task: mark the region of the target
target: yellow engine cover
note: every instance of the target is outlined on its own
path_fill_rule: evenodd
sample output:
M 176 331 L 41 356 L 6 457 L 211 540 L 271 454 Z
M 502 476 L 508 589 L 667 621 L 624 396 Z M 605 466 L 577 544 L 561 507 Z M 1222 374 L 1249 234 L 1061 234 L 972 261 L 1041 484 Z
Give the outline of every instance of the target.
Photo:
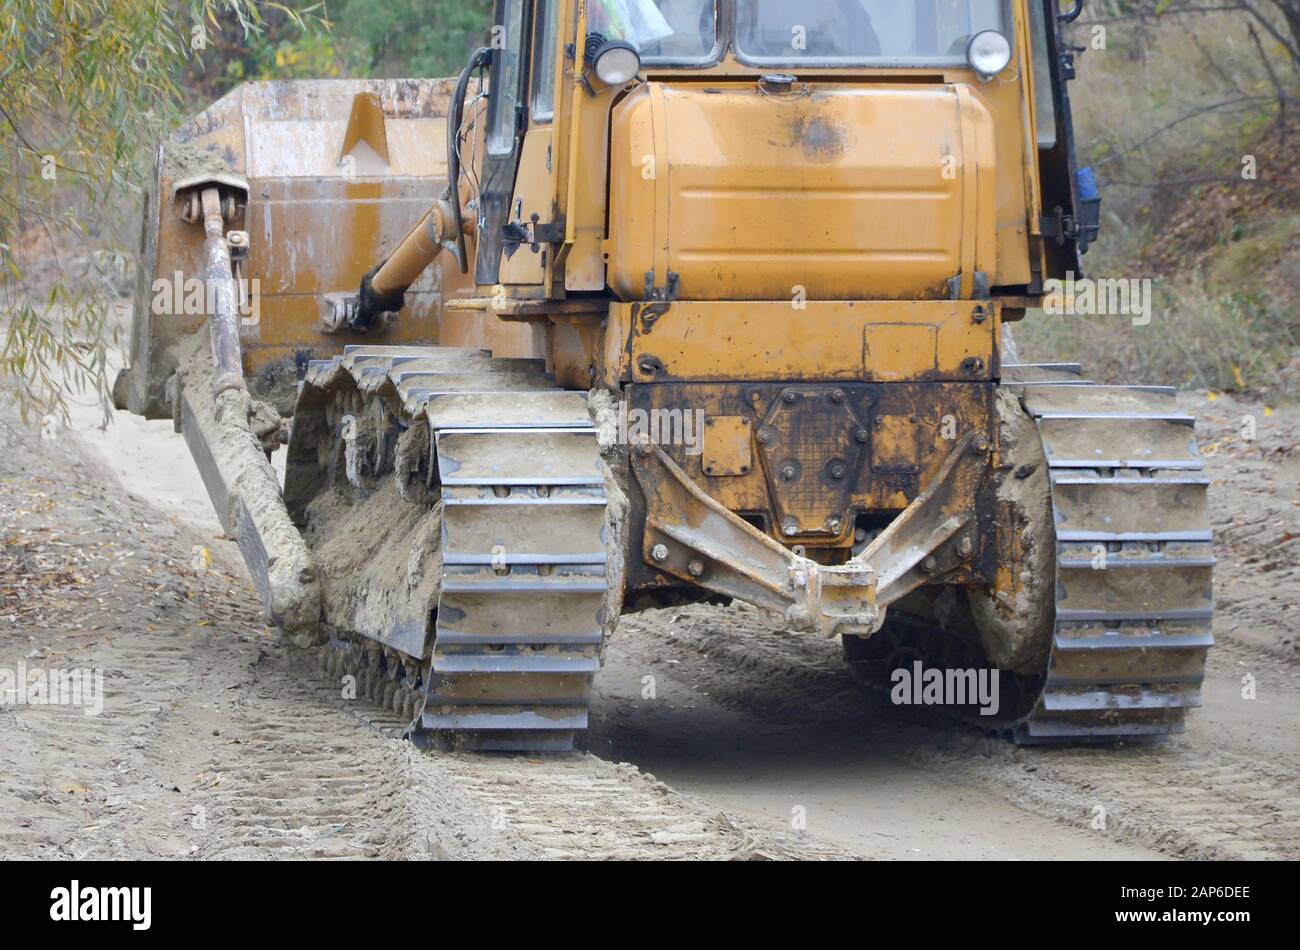
M 608 251 L 610 284 L 624 300 L 646 299 L 648 285 L 665 291 L 675 273 L 678 297 L 696 300 L 777 300 L 948 299 L 953 277 L 963 276 L 961 297 L 971 295 L 976 272 L 993 275 L 996 261 L 996 161 L 993 118 L 968 87 L 958 84 L 797 85 L 782 94 L 753 82 L 705 86 L 685 82 L 641 84 L 616 107 L 611 133 L 611 185 Z

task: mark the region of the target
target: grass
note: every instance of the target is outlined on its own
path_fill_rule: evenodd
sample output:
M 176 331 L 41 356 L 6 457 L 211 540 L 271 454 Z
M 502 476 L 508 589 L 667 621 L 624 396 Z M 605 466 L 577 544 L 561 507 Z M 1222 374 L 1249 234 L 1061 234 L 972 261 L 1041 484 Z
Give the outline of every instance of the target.
M 1022 360 L 1031 361 L 1075 361 L 1085 363 L 1087 377 L 1100 382 L 1171 385 L 1189 388 L 1234 391 L 1257 389 L 1277 390 L 1282 384 L 1277 373 L 1300 347 L 1293 321 L 1272 300 L 1238 292 L 1213 292 L 1203 274 L 1197 271 L 1154 284 L 1155 303 L 1150 324 L 1135 327 L 1130 317 L 1053 315 L 1033 310 L 1013 329 Z M 1299 393 L 1284 390 L 1281 395 L 1294 399 Z

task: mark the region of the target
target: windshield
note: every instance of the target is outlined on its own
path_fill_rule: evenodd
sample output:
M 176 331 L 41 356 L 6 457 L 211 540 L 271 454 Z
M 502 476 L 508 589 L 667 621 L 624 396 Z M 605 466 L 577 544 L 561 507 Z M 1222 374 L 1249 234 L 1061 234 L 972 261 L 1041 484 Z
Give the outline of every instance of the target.
M 715 0 L 591 0 L 588 11 L 588 30 L 605 38 L 629 41 L 637 47 L 643 60 L 652 63 L 698 63 L 713 60 L 717 45 L 717 20 Z
M 1002 0 L 801 0 L 737 0 L 736 51 L 742 60 L 760 63 L 793 63 L 810 60 L 832 61 L 835 65 L 863 63 L 873 65 L 937 65 L 964 63 L 966 48 L 973 34 L 990 29 L 1003 30 Z
M 1007 32 L 1005 0 L 734 0 L 735 49 L 740 60 L 757 65 L 915 65 L 964 65 L 966 49 L 973 34 L 992 29 Z M 717 60 L 719 53 L 717 0 L 590 0 L 588 31 L 605 39 L 627 40 L 637 46 L 644 62 L 654 64 L 701 64 Z

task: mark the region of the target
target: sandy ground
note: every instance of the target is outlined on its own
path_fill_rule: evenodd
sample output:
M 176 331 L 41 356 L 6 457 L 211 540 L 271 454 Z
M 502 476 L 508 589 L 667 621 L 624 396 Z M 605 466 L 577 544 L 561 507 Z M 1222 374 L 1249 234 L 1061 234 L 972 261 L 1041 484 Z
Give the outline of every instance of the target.
M 48 857 L 599 857 L 1138 858 L 1300 858 L 1300 637 L 1297 630 L 1300 411 L 1191 395 L 1210 463 L 1219 546 L 1217 647 L 1211 654 L 1204 709 L 1193 714 L 1187 734 L 1153 748 L 1020 750 L 943 720 L 906 715 L 849 680 L 835 643 L 770 632 L 748 608 L 667 610 L 627 618 L 613 639 L 594 705 L 589 754 L 537 759 L 420 753 L 386 732 L 383 713 L 341 699 L 266 629 L 232 543 L 223 539 L 182 441 L 167 423 L 147 423 L 120 412 L 108 433 L 96 431 L 94 410 L 78 411 L 73 429 L 44 440 L 8 416 L 0 418 L 0 547 L 23 596 L 0 601 L 0 665 L 104 669 L 105 711 L 36 705 L 0 707 L 0 854 Z M 1247 416 L 1255 419 L 1254 441 L 1242 438 Z M 655 699 L 642 698 L 647 675 L 654 677 Z

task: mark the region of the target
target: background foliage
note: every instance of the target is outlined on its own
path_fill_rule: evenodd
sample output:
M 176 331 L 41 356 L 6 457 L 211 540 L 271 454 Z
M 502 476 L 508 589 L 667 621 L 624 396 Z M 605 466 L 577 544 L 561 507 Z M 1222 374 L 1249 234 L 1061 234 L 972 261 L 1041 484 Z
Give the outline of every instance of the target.
M 1192 0 L 1092 0 L 1085 16 L 1067 31 L 1078 53 L 1079 78 L 1071 87 L 1081 163 L 1095 166 L 1103 193 L 1103 234 L 1085 260 L 1090 277 L 1151 278 L 1156 296 L 1152 324 L 1136 328 L 1125 317 L 1031 315 L 1016 332 L 1023 358 L 1085 362 L 1090 378 L 1231 390 L 1253 389 L 1292 398 L 1300 395 L 1300 336 L 1295 315 L 1300 306 L 1300 164 L 1294 155 L 1300 130 L 1300 0 L 1250 0 L 1240 3 Z
M 0 0 L 0 123 L 5 130 L 0 170 L 0 373 L 5 392 L 17 399 L 24 414 L 66 415 L 66 400 L 90 394 L 106 405 L 109 308 L 129 267 L 126 233 L 134 235 L 138 225 L 125 225 L 137 208 L 142 168 L 162 129 L 176 122 L 187 95 L 181 80 L 187 64 L 206 47 L 211 33 L 223 19 L 245 36 L 258 36 L 270 14 L 300 29 L 314 16 L 311 10 L 245 0 Z

